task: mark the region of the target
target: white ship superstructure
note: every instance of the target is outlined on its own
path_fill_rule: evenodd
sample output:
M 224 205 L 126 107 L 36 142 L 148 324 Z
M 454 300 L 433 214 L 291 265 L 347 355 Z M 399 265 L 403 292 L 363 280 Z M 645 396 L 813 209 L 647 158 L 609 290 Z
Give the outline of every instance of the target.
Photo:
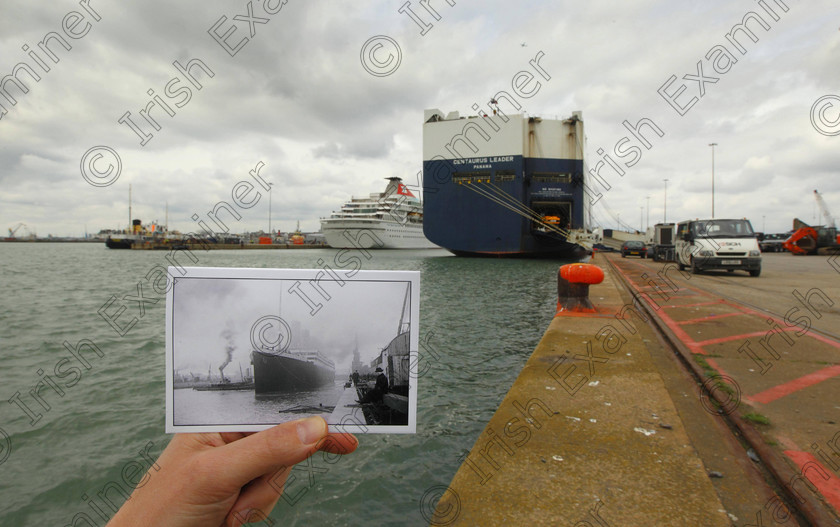
M 328 218 L 321 219 L 322 231 L 328 245 L 334 248 L 362 248 L 403 249 L 436 248 L 425 236 L 423 230 L 423 211 L 421 203 L 401 181 L 399 177 L 390 177 L 388 186 L 383 193 L 371 193 L 368 197 L 360 198 L 353 197 Z

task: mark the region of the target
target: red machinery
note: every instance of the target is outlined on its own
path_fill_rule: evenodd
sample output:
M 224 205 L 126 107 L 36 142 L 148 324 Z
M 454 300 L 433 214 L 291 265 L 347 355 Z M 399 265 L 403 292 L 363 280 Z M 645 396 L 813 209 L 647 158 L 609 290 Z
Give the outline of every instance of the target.
M 836 228 L 820 226 L 812 227 L 806 224 L 799 219 L 795 219 L 793 224 L 795 232 L 783 243 L 784 248 L 794 254 L 802 255 L 809 254 L 816 254 L 823 252 L 840 249 L 840 237 L 838 237 Z
M 822 197 L 818 191 L 814 189 L 814 194 L 821 213 L 825 217 L 826 225 L 813 227 L 806 224 L 798 219 L 794 219 L 793 226 L 794 232 L 783 244 L 784 248 L 794 254 L 812 254 L 840 252 L 840 237 L 837 233 L 836 224 L 834 219 L 828 210 Z
M 796 255 L 800 255 L 809 254 L 812 250 L 816 250 L 816 232 L 814 228 L 809 226 L 797 218 L 795 218 L 793 223 L 794 227 L 794 233 L 782 243 L 783 247 L 788 251 Z

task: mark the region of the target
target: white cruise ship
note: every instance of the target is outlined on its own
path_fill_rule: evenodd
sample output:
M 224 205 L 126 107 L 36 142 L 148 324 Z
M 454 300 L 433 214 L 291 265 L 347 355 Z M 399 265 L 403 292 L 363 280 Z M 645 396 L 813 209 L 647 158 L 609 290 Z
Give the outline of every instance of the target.
M 390 177 L 388 185 L 384 192 L 371 194 L 364 198 L 353 198 L 344 204 L 340 210 L 332 213 L 330 217 L 321 219 L 321 227 L 327 244 L 334 248 L 351 248 L 412 249 L 437 247 L 425 237 L 423 230 L 423 212 L 421 203 L 401 181 L 399 177 Z

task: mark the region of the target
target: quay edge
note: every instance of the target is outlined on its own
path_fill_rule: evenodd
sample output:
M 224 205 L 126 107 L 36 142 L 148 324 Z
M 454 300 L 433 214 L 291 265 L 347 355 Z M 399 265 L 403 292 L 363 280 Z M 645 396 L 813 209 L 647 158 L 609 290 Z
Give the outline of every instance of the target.
M 732 525 L 689 436 L 639 333 L 621 325 L 614 316 L 624 305 L 613 272 L 604 264 L 605 281 L 589 290 L 597 313 L 555 317 L 516 380 L 438 502 L 431 525 L 521 524 L 538 525 L 590 525 L 684 525 L 727 526 Z

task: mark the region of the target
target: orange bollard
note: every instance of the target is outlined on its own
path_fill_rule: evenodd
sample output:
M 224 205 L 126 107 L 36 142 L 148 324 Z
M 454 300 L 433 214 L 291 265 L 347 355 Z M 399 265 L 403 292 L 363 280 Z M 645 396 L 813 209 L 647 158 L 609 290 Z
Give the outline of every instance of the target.
M 603 270 L 597 266 L 590 264 L 568 264 L 561 267 L 558 272 L 558 294 L 557 313 L 569 312 L 584 313 L 595 313 L 596 311 L 589 298 L 589 286 L 601 283 L 604 278 Z

